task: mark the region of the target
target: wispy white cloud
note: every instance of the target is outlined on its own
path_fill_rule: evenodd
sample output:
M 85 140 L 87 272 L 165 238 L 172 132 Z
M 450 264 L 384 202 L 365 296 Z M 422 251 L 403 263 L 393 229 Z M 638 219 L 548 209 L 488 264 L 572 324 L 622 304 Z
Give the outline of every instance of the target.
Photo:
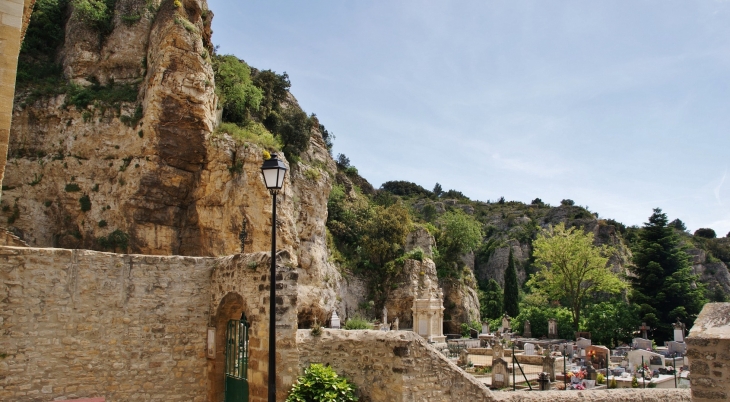
M 725 181 L 727 174 L 727 167 L 721 179 L 719 184 L 714 188 L 714 193 L 716 201 L 717 201 L 718 205 L 723 205 L 720 194 L 721 189 Z

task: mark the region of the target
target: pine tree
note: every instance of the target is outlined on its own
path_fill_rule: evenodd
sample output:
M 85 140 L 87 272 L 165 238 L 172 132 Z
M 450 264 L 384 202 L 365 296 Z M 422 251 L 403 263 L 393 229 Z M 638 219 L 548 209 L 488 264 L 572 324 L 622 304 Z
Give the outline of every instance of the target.
M 511 317 L 516 317 L 519 313 L 519 288 L 517 276 L 511 246 L 508 261 L 508 266 L 505 272 L 504 283 L 504 293 L 503 304 L 504 312 Z
M 494 279 L 490 279 L 484 288 L 479 291 L 480 310 L 482 319 L 493 319 L 500 318 L 502 314 L 503 292 L 500 286 Z
M 698 276 L 692 274 L 689 256 L 682 250 L 679 237 L 668 223 L 667 215 L 657 207 L 639 234 L 639 240 L 633 250 L 633 258 L 634 266 L 630 268 L 635 277 L 630 278 L 633 288 L 631 295 L 631 301 L 639 306 L 641 320 L 656 330 L 652 333 L 657 341 L 665 341 L 671 339 L 672 323 L 678 319 L 685 323 L 690 328 L 705 302 L 705 286 L 698 281 Z

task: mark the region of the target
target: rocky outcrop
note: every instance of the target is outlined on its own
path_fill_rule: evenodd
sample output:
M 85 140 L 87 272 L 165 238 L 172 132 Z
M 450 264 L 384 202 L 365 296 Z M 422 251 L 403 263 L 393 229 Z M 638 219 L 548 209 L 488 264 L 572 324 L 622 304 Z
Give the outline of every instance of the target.
M 710 261 L 706 250 L 696 249 L 688 249 L 687 252 L 692 259 L 691 261 L 693 274 L 699 275 L 700 281 L 706 284 L 710 295 L 719 290 L 726 295 L 730 294 L 730 272 L 727 265 L 723 262 L 718 260 Z
M 426 258 L 422 261 L 412 260 L 406 260 L 404 266 L 396 277 L 388 281 L 390 286 L 384 304 L 388 311 L 389 323 L 399 318 L 399 327 L 402 329 L 412 328 L 413 322 L 412 311 L 414 299 L 419 298 L 438 298 L 442 292 L 439 289 L 435 263 L 430 259 Z
M 4 185 L 3 212 L 15 234 L 33 246 L 96 249 L 158 255 L 218 256 L 270 250 L 272 199 L 261 180 L 262 149 L 254 144 L 237 142 L 228 136 L 215 134 L 217 107 L 214 75 L 210 59 L 210 13 L 204 0 L 183 0 L 180 7 L 167 0 L 158 5 L 137 0 L 118 0 L 112 30 L 103 40 L 71 15 L 66 31 L 66 40 L 60 55 L 66 78 L 86 86 L 92 77 L 101 84 L 124 83 L 140 86 L 137 102 L 121 103 L 118 112 L 93 103 L 81 110 L 66 105 L 67 95 L 46 98 L 14 109 L 9 161 Z M 356 280 L 346 280 L 329 260 L 325 228 L 328 198 L 336 167 L 320 134 L 315 128 L 309 145 L 298 163 L 290 165 L 287 181 L 277 201 L 277 247 L 292 254 L 291 264 L 299 268 L 299 295 L 300 317 L 305 326 L 316 316 L 323 323 L 335 308 L 344 308 L 343 295 L 364 293 L 349 290 L 364 287 Z M 121 15 L 140 14 L 140 20 L 130 25 L 121 21 Z M 143 112 L 138 123 L 130 118 L 137 112 Z M 299 107 L 291 96 L 286 107 Z M 359 304 L 358 298 L 348 297 L 349 304 Z
M 466 323 L 476 320 L 480 321 L 480 306 L 478 296 L 476 289 L 476 280 L 470 269 L 465 269 L 461 279 L 449 278 L 443 278 L 439 280 L 439 285 L 443 291 L 444 317 L 444 334 L 457 334 L 461 332 L 460 325 Z
M 418 225 L 412 232 L 407 235 L 404 250 L 407 253 L 417 249 L 423 250 L 425 256 L 433 259 L 433 250 L 435 247 L 435 239 L 426 229 Z

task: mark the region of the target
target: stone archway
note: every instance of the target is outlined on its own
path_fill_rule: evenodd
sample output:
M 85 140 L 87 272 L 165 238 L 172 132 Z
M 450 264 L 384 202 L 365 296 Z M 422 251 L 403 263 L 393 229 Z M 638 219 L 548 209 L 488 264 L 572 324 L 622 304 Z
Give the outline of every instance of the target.
M 225 295 L 221 300 L 216 310 L 215 314 L 211 318 L 210 325 L 216 329 L 215 340 L 216 348 L 215 359 L 208 359 L 208 396 L 207 400 L 210 402 L 220 402 L 224 401 L 225 391 L 224 379 L 225 361 L 225 340 L 228 321 L 232 319 L 240 319 L 242 314 L 247 312 L 247 306 L 242 296 L 237 293 L 231 292 Z

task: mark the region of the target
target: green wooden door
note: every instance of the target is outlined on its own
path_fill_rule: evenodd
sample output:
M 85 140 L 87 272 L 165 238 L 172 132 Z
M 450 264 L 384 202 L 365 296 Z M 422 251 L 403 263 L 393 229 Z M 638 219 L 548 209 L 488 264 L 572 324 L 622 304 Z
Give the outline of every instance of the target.
M 249 391 L 247 378 L 248 358 L 248 333 L 249 325 L 244 315 L 240 320 L 229 320 L 226 336 L 225 388 L 225 402 L 248 402 Z

